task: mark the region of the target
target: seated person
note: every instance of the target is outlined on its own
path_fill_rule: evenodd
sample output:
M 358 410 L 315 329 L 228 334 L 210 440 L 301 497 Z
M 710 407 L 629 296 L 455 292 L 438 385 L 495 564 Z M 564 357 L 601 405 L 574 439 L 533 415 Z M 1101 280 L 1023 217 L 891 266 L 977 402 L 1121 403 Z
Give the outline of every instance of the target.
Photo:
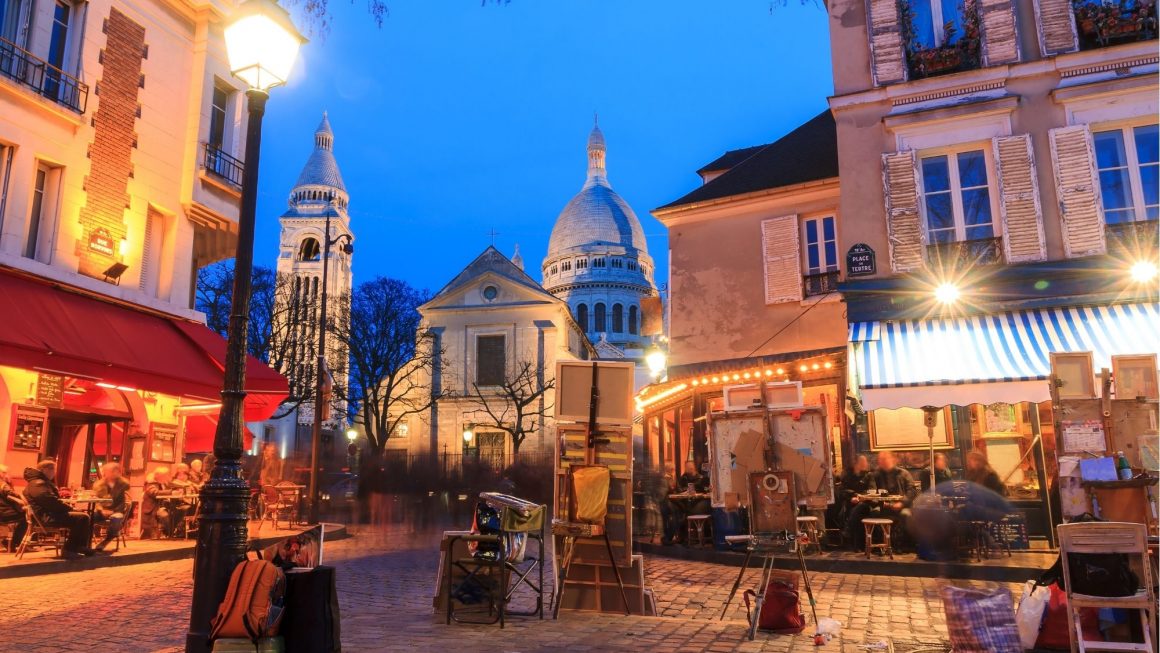
M 28 484 L 24 491 L 25 498 L 35 515 L 45 526 L 65 528 L 70 532 L 68 538 L 62 549 L 62 558 L 75 559 L 83 555 L 91 555 L 95 552 L 91 547 L 91 525 L 89 516 L 83 512 L 77 512 L 61 500 L 59 490 L 54 481 L 56 472 L 56 462 L 52 459 L 46 459 L 39 462 L 35 468 L 26 468 L 23 475 Z
M 859 533 L 863 520 L 873 512 L 875 517 L 888 518 L 893 521 L 892 538 L 897 542 L 903 533 L 906 521 L 910 514 L 909 506 L 918 493 L 912 477 L 908 471 L 897 466 L 897 459 L 893 451 L 883 451 L 878 454 L 878 469 L 873 476 L 874 488 L 888 495 L 898 495 L 904 499 L 890 503 L 865 503 L 856 497 L 851 501 L 857 505 L 852 509 L 847 529 L 855 549 L 861 549 L 860 543 L 864 542 L 864 530 Z
M 13 552 L 20 545 L 27 530 L 27 520 L 25 514 L 25 501 L 17 494 L 12 485 L 7 466 L 0 463 L 0 524 L 7 524 L 12 530 L 9 544 Z
M 662 543 L 667 545 L 684 539 L 684 526 L 688 515 L 699 514 L 711 514 L 711 505 L 708 499 L 700 498 L 690 500 L 667 498 L 662 505 L 662 515 L 664 519 L 664 534 L 662 538 Z M 699 493 L 708 492 L 710 487 L 708 476 L 699 473 L 695 461 L 686 461 L 684 473 L 677 479 L 677 483 L 670 490 L 670 494 L 686 494 L 690 485 Z
M 966 469 L 964 475 L 965 480 L 988 489 L 1001 497 L 1006 497 L 1006 488 L 995 470 L 991 467 L 987 458 L 982 452 L 972 451 L 967 454 L 966 461 Z
M 199 493 L 204 484 L 208 481 L 208 475 L 204 470 L 204 465 L 202 459 L 193 459 L 189 465 L 189 479 Z
M 132 501 L 129 496 L 130 484 L 122 477 L 120 464 L 115 462 L 107 462 L 101 468 L 102 478 L 93 485 L 93 491 L 98 498 L 105 498 L 112 499 L 111 503 L 97 505 L 93 512 L 93 521 L 104 522 L 108 524 L 106 535 L 101 542 L 97 545 L 96 550 L 103 551 L 107 545 L 115 540 L 120 532 Z
M 934 460 L 935 482 L 936 487 L 953 480 L 948 464 L 948 460 L 945 454 L 941 453 L 935 453 Z M 929 467 L 922 472 L 920 480 L 923 492 L 929 491 L 931 478 Z
M 142 539 L 156 538 L 162 536 L 170 536 L 172 532 L 172 514 L 168 504 L 168 499 L 161 498 L 157 495 L 168 493 L 167 487 L 171 479 L 168 467 L 161 466 L 157 468 L 151 473 L 146 476 L 141 505 L 142 533 Z
M 861 542 L 853 529 L 859 529 L 860 519 L 853 524 L 852 515 L 854 508 L 858 505 L 857 496 L 865 494 L 875 489 L 874 478 L 866 455 L 858 455 L 854 460 L 853 466 L 847 467 L 841 478 L 841 489 L 837 496 L 834 506 L 836 512 L 834 523 L 840 524 L 844 523 L 848 527 L 845 531 L 847 541 Z

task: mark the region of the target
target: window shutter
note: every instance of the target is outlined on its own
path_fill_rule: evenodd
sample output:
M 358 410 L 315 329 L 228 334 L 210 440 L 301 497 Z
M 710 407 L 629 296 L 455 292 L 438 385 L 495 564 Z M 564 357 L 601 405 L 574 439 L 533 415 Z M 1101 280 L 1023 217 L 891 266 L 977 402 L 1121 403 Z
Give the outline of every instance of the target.
M 765 287 L 765 304 L 772 304 L 802 300 L 802 284 L 800 260 L 800 250 L 797 214 L 763 220 L 761 224 Z
M 872 74 L 875 85 L 880 86 L 906 81 L 906 69 L 900 19 L 896 0 L 867 0 L 868 24 Z
M 1053 129 L 1049 131 L 1060 212 L 1062 222 L 1065 252 L 1068 257 L 1078 257 L 1104 253 L 1106 249 L 1103 218 L 1093 153 L 1092 137 L 1087 124 Z
M 154 274 L 153 270 L 156 264 L 154 248 L 155 232 L 158 227 L 158 217 L 151 208 L 147 213 L 143 237 L 142 254 L 139 282 L 139 289 L 148 292 L 150 282 Z
M 983 45 L 982 50 L 984 67 L 1018 62 L 1020 58 L 1016 28 L 1015 8 L 1013 0 L 976 0 L 979 4 L 980 19 Z
M 916 152 L 909 150 L 883 155 L 883 180 L 891 267 L 894 272 L 904 272 L 921 268 L 924 262 L 924 250 L 925 232 L 921 224 L 917 181 Z
M 1012 263 L 1045 260 L 1046 254 L 1041 209 L 1030 136 L 1024 134 L 1006 137 L 993 138 L 994 157 L 997 164 L 1000 212 L 1003 226 L 1003 245 L 1007 262 Z
M 1044 56 L 1070 52 L 1078 50 L 1078 41 L 1072 5 L 1071 0 L 1035 0 L 1034 4 L 1040 49 Z

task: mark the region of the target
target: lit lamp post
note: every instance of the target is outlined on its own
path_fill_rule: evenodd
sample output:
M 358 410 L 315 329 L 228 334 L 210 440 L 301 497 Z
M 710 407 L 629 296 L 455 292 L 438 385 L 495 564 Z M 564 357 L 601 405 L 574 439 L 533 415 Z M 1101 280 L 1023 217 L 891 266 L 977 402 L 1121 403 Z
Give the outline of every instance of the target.
M 341 234 L 331 238 L 331 211 L 327 209 L 323 239 L 320 319 L 318 331 L 318 346 L 316 366 L 316 383 L 311 448 L 311 469 L 309 485 L 310 506 L 309 519 L 310 523 L 318 523 L 320 496 L 318 484 L 318 463 L 325 405 L 324 389 L 327 383 L 327 376 L 325 359 L 326 349 L 328 302 L 328 265 L 331 246 L 345 240 L 341 251 L 348 255 L 354 254 L 351 234 Z
M 241 458 L 243 451 L 245 380 L 248 316 L 252 285 L 253 248 L 262 121 L 269 88 L 285 83 L 303 39 L 294 26 L 288 13 L 272 0 L 248 0 L 238 7 L 224 31 L 231 71 L 247 84 L 248 121 L 231 313 L 228 335 L 221 408 L 213 448 L 216 462 L 210 478 L 202 490 L 197 546 L 195 550 L 193 598 L 185 649 L 187 653 L 203 653 L 210 650 L 208 639 L 210 624 L 225 593 L 229 578 L 236 564 L 244 559 L 248 539 L 247 520 L 248 484 L 242 479 Z
M 660 378 L 665 370 L 667 365 L 667 357 L 664 351 L 660 348 L 658 344 L 654 343 L 645 354 L 645 362 L 653 379 L 655 380 Z

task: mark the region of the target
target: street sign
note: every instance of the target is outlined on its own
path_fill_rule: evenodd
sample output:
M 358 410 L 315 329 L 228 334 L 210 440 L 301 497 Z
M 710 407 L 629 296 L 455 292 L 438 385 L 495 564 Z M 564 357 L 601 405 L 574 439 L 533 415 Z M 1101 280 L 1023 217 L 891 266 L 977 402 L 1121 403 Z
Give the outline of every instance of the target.
M 848 251 L 846 258 L 847 275 L 848 277 L 872 275 L 876 273 L 876 256 L 874 250 L 867 245 L 859 243 L 852 246 Z

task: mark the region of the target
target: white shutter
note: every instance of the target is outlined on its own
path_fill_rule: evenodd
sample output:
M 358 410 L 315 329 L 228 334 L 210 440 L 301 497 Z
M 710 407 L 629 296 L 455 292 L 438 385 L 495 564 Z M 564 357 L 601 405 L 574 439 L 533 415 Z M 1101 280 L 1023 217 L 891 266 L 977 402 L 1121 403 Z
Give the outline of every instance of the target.
M 158 227 L 158 216 L 151 208 L 147 213 L 145 226 L 143 234 L 142 256 L 140 270 L 139 289 L 146 292 L 150 291 L 149 286 L 155 274 L 154 269 L 156 265 L 154 242 L 156 238 L 155 232 Z
M 1092 137 L 1087 124 L 1053 129 L 1049 131 L 1063 234 L 1065 252 L 1068 257 L 1077 257 L 1100 254 L 1106 251 L 1103 214 L 1094 160 Z
M 798 218 L 796 214 L 762 220 L 761 224 L 765 287 L 765 304 L 772 304 L 802 300 L 802 286 Z
M 979 9 L 982 38 L 983 67 L 1019 62 L 1020 57 L 1016 27 L 1015 9 L 1013 0 L 976 0 L 979 4 Z
M 921 268 L 924 263 L 925 230 L 922 228 L 919 209 L 917 164 L 915 151 L 907 150 L 883 155 L 883 180 L 891 267 L 894 272 L 904 272 Z
M 1071 0 L 1033 0 L 1039 41 L 1041 53 L 1045 56 L 1074 51 L 1078 50 L 1078 41 L 1073 9 Z
M 896 0 L 866 0 L 872 73 L 874 85 L 881 86 L 906 81 L 907 77 L 899 14 Z
M 1039 196 L 1030 135 L 1023 134 L 1006 137 L 993 138 L 993 149 L 997 170 L 1000 212 L 1003 226 L 1003 243 L 1006 262 L 1011 263 L 1045 260 L 1046 256 L 1041 204 Z

